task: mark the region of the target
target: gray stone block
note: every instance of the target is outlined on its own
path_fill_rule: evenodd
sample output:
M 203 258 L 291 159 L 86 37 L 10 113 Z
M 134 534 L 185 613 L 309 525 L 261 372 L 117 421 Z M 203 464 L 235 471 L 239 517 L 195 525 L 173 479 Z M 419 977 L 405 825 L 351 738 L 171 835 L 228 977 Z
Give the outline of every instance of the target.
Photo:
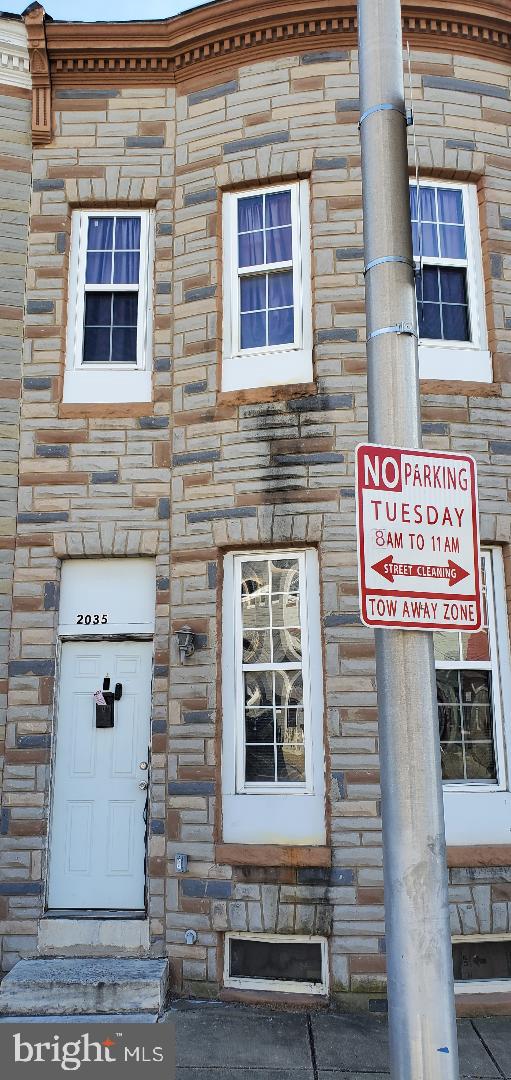
M 186 711 L 182 714 L 183 722 L 186 724 L 209 724 L 213 722 L 213 717 L 210 712 L 202 710 Z
M 255 507 L 243 507 L 239 508 L 235 508 L 199 511 L 192 511 L 187 513 L 187 520 L 190 524 L 215 520 L 225 520 L 257 517 L 257 512 Z
M 33 191 L 38 192 L 60 190 L 64 190 L 65 184 L 64 179 L 35 179 L 33 182 Z
M 318 394 L 290 400 L 288 403 L 288 409 L 292 412 L 316 412 L 343 409 L 352 409 L 354 406 L 354 398 L 353 394 L 347 393 L 342 394 Z
M 460 149 L 470 151 L 475 151 L 476 145 L 473 140 L 457 139 L 452 138 L 450 139 L 446 139 L 446 147 L 452 149 Z
M 275 144 L 289 143 L 290 135 L 288 130 L 284 131 L 279 131 L 232 141 L 224 144 L 223 149 L 224 155 L 237 154 L 247 150 L 254 149 Z
M 25 377 L 23 380 L 23 387 L 27 390 L 47 390 L 51 389 L 52 383 L 52 379 L 49 377 Z
M 228 899 L 232 893 L 232 883 L 229 881 L 218 881 L 207 879 L 199 879 L 185 878 L 181 884 L 183 896 L 194 898 Z
M 347 158 L 339 156 L 335 157 L 323 157 L 316 155 L 314 162 L 315 169 L 323 171 L 334 170 L 342 170 L 347 168 Z
M 70 453 L 70 449 L 69 444 L 58 444 L 54 445 L 46 444 L 41 444 L 36 447 L 36 456 L 45 458 L 64 459 L 69 457 Z M 70 484 L 72 481 L 72 474 L 70 474 Z
M 14 660 L 9 662 L 9 676 L 12 677 L 27 675 L 44 676 L 53 676 L 55 669 L 55 659 L 28 659 L 26 660 Z
M 215 784 L 211 781 L 170 781 L 168 784 L 168 794 L 177 796 L 196 795 L 205 796 L 210 795 L 214 795 L 215 791 Z
M 37 314 L 54 313 L 54 302 L 51 300 L 36 300 L 32 299 L 27 301 L 26 309 L 28 314 Z
M 503 258 L 500 254 L 492 252 L 490 255 L 490 264 L 491 274 L 492 278 L 497 279 L 503 279 Z
M 321 344 L 331 342 L 356 342 L 358 339 L 358 331 L 354 328 L 335 328 L 331 329 L 320 330 L 316 332 L 316 343 Z
M 300 63 L 304 65 L 314 64 L 323 62 L 327 63 L 348 60 L 350 55 L 346 50 L 334 49 L 328 50 L 321 50 L 309 52 L 301 55 L 300 59 Z
M 487 83 L 471 80 L 432 75 L 423 75 L 423 86 L 429 88 L 446 90 L 454 92 L 477 94 L 483 96 L 499 98 L 509 100 L 510 96 L 509 89 L 492 83 Z
M 219 461 L 221 456 L 220 451 L 215 449 L 176 454 L 173 455 L 173 462 L 174 466 L 178 466 L 191 464 L 208 463 Z
M 119 474 L 117 470 L 109 470 L 111 471 L 99 472 L 93 472 L 91 475 L 91 484 L 117 484 L 119 480 Z
M 355 246 L 351 247 L 336 248 L 335 256 L 337 261 L 347 261 L 363 259 L 364 254 L 364 250 L 362 246 Z
M 58 511 L 56 512 L 22 512 L 18 514 L 18 522 L 21 524 L 48 524 L 60 522 L 66 522 L 70 519 L 67 511 Z
M 201 380 L 196 382 L 195 382 L 184 385 L 184 393 L 192 395 L 204 393 L 207 389 L 207 380 Z
M 186 292 L 184 296 L 185 303 L 190 303 L 197 302 L 215 297 L 217 290 L 216 284 L 204 287 L 191 289 Z
M 162 416 L 148 416 L 146 417 L 140 417 L 138 421 L 138 426 L 143 430 L 149 430 L 166 429 L 169 425 L 169 421 L 168 417 Z
M 239 87 L 238 80 L 231 80 L 231 81 L 214 86 L 189 94 L 187 99 L 189 107 L 206 101 L 215 99 L 237 91 Z
M 72 100 L 104 98 L 120 96 L 120 89 L 110 89 L 102 88 L 100 89 L 91 89 L 75 90 L 68 89 L 56 90 L 55 95 L 55 99 L 68 99 Z
M 218 193 L 218 189 L 214 187 L 188 193 L 184 197 L 184 206 L 187 207 L 198 205 L 205 203 L 212 203 L 217 201 Z
M 344 613 L 335 613 L 325 616 L 324 621 L 325 627 L 336 627 L 354 625 L 362 625 L 359 614 L 355 612 L 348 612 Z
M 344 98 L 336 100 L 335 106 L 336 112 L 359 112 L 360 108 L 360 103 L 359 98 L 353 98 Z
M 165 146 L 164 136 L 127 136 L 125 139 L 125 144 L 126 148 L 161 148 Z

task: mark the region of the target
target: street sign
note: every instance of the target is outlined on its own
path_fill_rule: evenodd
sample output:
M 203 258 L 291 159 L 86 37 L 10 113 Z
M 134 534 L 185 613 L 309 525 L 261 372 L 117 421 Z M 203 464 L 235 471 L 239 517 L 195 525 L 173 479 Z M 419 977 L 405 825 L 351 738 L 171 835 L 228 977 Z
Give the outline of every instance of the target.
M 360 604 L 362 621 L 368 626 L 395 627 L 403 629 L 478 631 L 483 622 L 481 594 L 476 465 L 469 455 L 362 444 L 356 448 L 357 524 Z

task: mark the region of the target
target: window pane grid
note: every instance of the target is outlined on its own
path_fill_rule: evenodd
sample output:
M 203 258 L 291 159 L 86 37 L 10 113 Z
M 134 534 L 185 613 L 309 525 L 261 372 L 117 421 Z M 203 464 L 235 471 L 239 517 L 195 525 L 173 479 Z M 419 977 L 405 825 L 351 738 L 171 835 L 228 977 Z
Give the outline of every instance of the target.
M 462 189 L 431 185 L 419 186 L 411 185 L 410 196 L 414 258 L 422 260 L 421 274 L 417 281 L 417 302 L 419 329 L 419 337 L 424 340 L 461 341 L 472 341 L 468 295 L 466 232 Z
M 485 576 L 485 560 L 482 568 L 483 600 L 485 620 L 483 629 L 476 634 L 456 633 L 434 633 L 437 680 L 440 743 L 443 779 L 449 783 L 483 783 L 495 785 L 498 781 L 495 745 L 494 680 L 491 634 L 489 620 L 487 583 Z
M 142 218 L 137 215 L 89 215 L 87 221 L 85 269 L 82 364 L 137 364 L 138 324 L 139 314 L 138 297 L 140 281 L 141 230 Z
M 242 561 L 242 625 L 245 749 L 245 780 L 246 784 L 305 783 L 304 713 L 302 664 L 296 661 L 296 655 L 301 655 L 301 635 L 300 622 L 296 615 L 299 610 L 299 565 L 296 559 L 277 559 L 256 562 Z M 267 663 L 253 662 L 262 650 L 266 654 Z M 258 604 L 265 616 L 252 615 L 251 607 Z M 296 654 L 293 659 L 285 657 L 277 662 L 276 657 L 286 651 Z M 287 574 L 288 589 L 279 588 L 279 580 Z
M 295 302 L 294 295 L 292 201 L 290 188 L 258 195 L 239 197 L 238 202 L 237 228 L 239 317 L 238 329 L 240 348 L 244 350 L 293 345 L 295 340 Z

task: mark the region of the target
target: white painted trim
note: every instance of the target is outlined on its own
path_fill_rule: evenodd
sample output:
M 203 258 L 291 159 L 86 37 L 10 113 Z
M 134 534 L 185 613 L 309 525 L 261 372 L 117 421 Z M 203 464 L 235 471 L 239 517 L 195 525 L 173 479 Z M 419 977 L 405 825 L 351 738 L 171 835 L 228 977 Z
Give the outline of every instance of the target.
M 460 996 L 466 994 L 482 994 L 509 993 L 511 990 L 511 979 L 507 980 L 490 980 L 459 981 L 455 981 L 454 985 L 455 995 Z
M 20 20 L 9 19 L 5 17 L 0 17 L 0 85 L 11 85 L 30 89 L 32 84 L 27 43 L 27 33 L 24 23 Z
M 447 844 L 454 846 L 465 846 L 485 844 L 511 844 L 511 793 L 509 789 L 511 773 L 510 766 L 511 728 L 511 663 L 503 562 L 500 548 L 495 547 L 481 552 L 486 564 L 492 676 L 495 742 L 499 784 L 472 783 L 444 784 L 444 810 Z M 441 664 L 444 669 L 450 664 Z
M 222 736 L 222 782 L 223 836 L 224 842 L 264 844 L 321 845 L 326 842 L 324 733 L 323 729 L 324 707 L 323 696 L 319 569 L 316 549 L 298 551 L 294 549 L 267 550 L 253 552 L 229 553 L 224 560 L 222 676 L 223 719 Z M 254 561 L 278 558 L 300 558 L 300 597 L 302 608 L 302 635 L 306 764 L 306 784 L 289 785 L 276 783 L 248 785 L 244 781 L 244 732 L 241 687 L 240 563 L 244 558 Z
M 279 184 L 224 194 L 223 209 L 223 239 L 224 255 L 223 278 L 223 353 L 222 390 L 227 390 L 311 382 L 313 377 L 312 358 L 312 306 L 311 283 L 309 190 L 307 180 L 288 184 Z M 237 203 L 239 199 L 254 194 L 264 194 L 285 189 L 291 191 L 293 294 L 295 325 L 295 342 L 287 346 L 268 347 L 263 350 L 253 349 L 241 349 L 239 342 L 239 277 L 276 268 L 274 264 L 257 268 L 250 267 L 238 269 Z M 291 263 L 285 263 L 285 268 L 291 267 Z
M 491 355 L 488 350 L 488 340 L 485 309 L 484 284 L 476 185 L 450 181 L 422 178 L 421 186 L 461 190 L 462 195 L 465 228 L 466 256 L 465 260 L 424 257 L 423 264 L 427 266 L 461 266 L 466 268 L 469 315 L 471 331 L 471 341 L 451 342 L 423 339 L 419 341 L 419 369 L 421 378 L 492 382 L 493 376 Z
M 156 570 L 155 559 L 138 557 L 134 558 L 73 559 L 64 561 L 62 568 L 58 634 L 62 638 L 94 637 L 105 638 L 118 635 L 146 636 L 153 637 L 155 624 L 156 590 Z M 94 617 L 97 613 L 100 622 L 77 622 L 79 615 Z M 107 622 L 102 621 L 103 614 L 107 616 Z
M 152 281 L 154 261 L 154 212 L 146 209 L 121 210 L 114 207 L 109 209 L 74 211 L 72 215 L 66 361 L 63 396 L 64 403 L 117 403 L 144 402 L 152 400 L 152 318 L 153 296 Z M 90 217 L 113 217 L 141 217 L 140 250 L 140 269 L 138 286 L 97 286 L 87 291 L 138 292 L 137 364 L 82 364 L 88 222 Z
M 150 947 L 149 920 L 138 918 L 135 914 L 133 918 L 120 919 L 68 918 L 44 918 L 39 921 L 37 947 L 38 952 L 44 955 L 69 956 L 85 955 L 88 949 L 88 955 L 97 956 L 101 955 L 138 956 L 146 955 Z
M 320 936 L 255 934 L 240 932 L 226 933 L 224 940 L 224 986 L 233 989 L 257 990 L 298 994 L 310 994 L 325 996 L 329 994 L 329 977 L 328 942 L 326 938 Z M 231 977 L 229 973 L 230 965 L 230 942 L 234 939 L 295 944 L 302 943 L 321 944 L 322 970 L 323 979 L 321 983 L 300 982 L 289 980 L 280 980 Z

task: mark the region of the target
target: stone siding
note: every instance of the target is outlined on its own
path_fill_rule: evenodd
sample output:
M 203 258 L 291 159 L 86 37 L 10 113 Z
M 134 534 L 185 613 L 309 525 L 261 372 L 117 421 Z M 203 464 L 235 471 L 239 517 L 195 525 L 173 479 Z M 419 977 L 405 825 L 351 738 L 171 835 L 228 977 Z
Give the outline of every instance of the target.
M 225 929 L 328 934 L 333 990 L 379 992 L 384 985 L 385 952 L 377 718 L 373 636 L 359 621 L 355 548 L 354 447 L 367 436 L 362 217 L 356 52 L 338 50 L 276 57 L 171 89 L 143 88 L 57 90 L 55 139 L 35 152 L 27 305 L 19 521 L 16 555 L 8 734 L 10 777 L 4 792 L 4 831 L 10 865 L 3 901 L 6 909 L 4 967 L 34 949 L 44 881 L 56 626 L 61 558 L 152 553 L 159 559 L 149 872 L 152 950 L 170 955 L 176 991 L 216 993 L 221 983 L 222 936 Z M 215 862 L 220 833 L 220 704 L 219 635 L 223 553 L 232 548 L 315 545 L 320 556 L 327 727 L 327 786 L 332 868 L 241 867 Z M 424 445 L 474 453 L 480 465 L 482 540 L 504 545 L 507 565 L 511 526 L 510 484 L 511 304 L 510 68 L 496 62 L 438 52 L 412 54 L 417 144 L 423 174 L 476 181 L 479 192 L 488 325 L 495 372 L 494 384 L 423 383 Z M 219 387 L 222 293 L 221 192 L 234 186 L 310 178 L 314 354 L 314 386 L 223 394 Z M 70 214 L 73 207 L 153 205 L 156 210 L 154 406 L 67 406 L 60 403 L 65 343 Z M 488 894 L 452 870 L 453 931 L 468 934 L 470 904 L 479 927 L 488 922 Z M 183 667 L 172 634 L 185 621 L 197 632 L 199 648 Z M 505 869 L 492 876 L 495 931 L 509 871 Z M 176 875 L 173 856 L 183 850 L 191 857 L 187 875 Z M 184 931 L 197 930 L 197 945 L 185 945 Z

